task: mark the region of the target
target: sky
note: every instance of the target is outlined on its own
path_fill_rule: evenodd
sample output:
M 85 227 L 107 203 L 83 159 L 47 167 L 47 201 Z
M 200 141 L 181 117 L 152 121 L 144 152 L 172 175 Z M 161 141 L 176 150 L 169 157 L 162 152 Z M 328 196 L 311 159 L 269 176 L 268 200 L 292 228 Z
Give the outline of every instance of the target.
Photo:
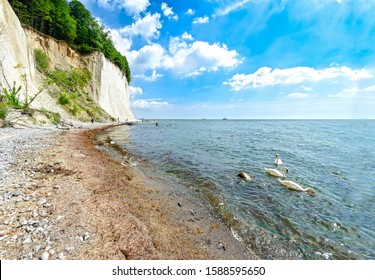
M 94 16 L 109 31 L 117 49 L 127 57 L 132 73 L 130 88 L 131 109 L 137 118 L 156 119 L 223 119 L 375 119 L 375 0 L 172 0 L 153 1 L 149 0 L 80 0 Z

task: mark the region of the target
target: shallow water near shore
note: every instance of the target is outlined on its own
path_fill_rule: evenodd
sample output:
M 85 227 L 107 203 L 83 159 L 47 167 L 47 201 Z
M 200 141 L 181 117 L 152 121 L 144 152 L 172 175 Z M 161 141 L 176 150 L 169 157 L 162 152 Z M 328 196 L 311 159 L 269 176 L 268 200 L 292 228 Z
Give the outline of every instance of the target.
M 304 120 L 161 120 L 158 127 L 152 122 L 131 126 L 114 127 L 102 133 L 100 137 L 109 137 L 118 145 L 130 153 L 124 160 L 136 166 L 145 166 L 162 177 L 191 189 L 202 201 L 215 209 L 221 218 L 244 243 L 255 251 L 264 259 L 375 259 L 375 171 L 375 150 L 372 146 L 375 142 L 375 121 L 357 120 L 328 121 Z M 264 167 L 274 168 L 273 161 L 276 153 L 280 154 L 284 166 L 289 168 L 288 180 L 292 180 L 305 187 L 312 187 L 316 192 L 315 196 L 288 190 L 281 186 L 275 177 L 266 176 Z M 237 178 L 238 171 L 246 171 L 255 177 L 250 181 L 244 182 Z

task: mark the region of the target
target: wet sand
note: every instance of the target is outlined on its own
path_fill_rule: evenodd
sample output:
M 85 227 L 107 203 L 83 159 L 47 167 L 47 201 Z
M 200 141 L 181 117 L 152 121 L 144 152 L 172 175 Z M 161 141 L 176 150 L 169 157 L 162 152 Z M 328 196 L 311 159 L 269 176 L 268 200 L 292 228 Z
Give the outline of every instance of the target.
M 0 249 L 6 248 L 9 253 L 2 255 L 3 259 L 14 259 L 21 258 L 19 252 L 31 251 L 30 258 L 67 259 L 132 259 L 137 260 L 157 259 L 190 260 L 213 259 L 259 259 L 256 255 L 233 236 L 229 228 L 224 225 L 213 211 L 187 190 L 176 188 L 150 173 L 122 162 L 120 158 L 113 157 L 97 148 L 100 144 L 104 148 L 107 143 L 98 143 L 96 136 L 104 127 L 94 129 L 65 131 L 49 136 L 50 145 L 36 151 L 25 152 L 18 156 L 19 175 L 23 171 L 34 170 L 27 183 L 35 195 L 35 205 L 29 201 L 29 211 L 16 211 L 15 226 L 22 220 L 29 221 L 35 207 L 40 207 L 40 198 L 37 194 L 41 190 L 48 195 L 50 203 L 45 219 L 51 221 L 48 225 L 48 237 L 32 238 L 33 242 L 24 244 L 23 240 L 10 242 L 0 241 Z M 3 225 L 4 233 L 12 237 L 12 225 Z M 22 165 L 24 159 L 33 159 Z

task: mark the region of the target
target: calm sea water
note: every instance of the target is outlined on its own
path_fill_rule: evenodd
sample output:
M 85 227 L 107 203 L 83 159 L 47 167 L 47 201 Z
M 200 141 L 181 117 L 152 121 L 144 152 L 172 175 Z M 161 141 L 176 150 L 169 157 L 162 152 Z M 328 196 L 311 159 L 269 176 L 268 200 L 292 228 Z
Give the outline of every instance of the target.
M 129 127 L 125 126 L 113 128 L 106 132 L 115 141 L 140 159 L 147 160 L 149 166 L 170 180 L 174 180 L 191 189 L 202 199 L 202 203 L 209 203 L 233 231 L 239 235 L 245 244 L 255 250 L 263 259 L 284 259 L 293 258 L 316 259 L 375 259 L 375 121 L 357 120 L 350 121 L 270 120 L 227 120 L 160 120 L 158 126 L 151 122 Z M 284 165 L 290 169 L 286 179 L 292 180 L 305 187 L 312 187 L 317 192 L 315 196 L 288 190 L 281 186 L 276 178 L 265 175 L 264 167 L 274 167 L 273 162 L 276 153 L 280 154 Z M 255 177 L 250 181 L 244 182 L 236 177 L 239 171 L 246 171 Z

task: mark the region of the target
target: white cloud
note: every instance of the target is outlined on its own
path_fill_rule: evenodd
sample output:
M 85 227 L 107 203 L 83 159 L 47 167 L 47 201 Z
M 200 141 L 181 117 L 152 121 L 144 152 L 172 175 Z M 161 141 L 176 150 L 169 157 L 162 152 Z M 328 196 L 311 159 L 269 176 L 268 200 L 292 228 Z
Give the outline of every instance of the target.
M 375 93 L 375 85 L 371 85 L 373 86 L 366 87 L 363 91 L 369 93 Z
M 188 9 L 186 13 L 184 14 L 189 15 L 194 15 L 195 13 L 196 12 L 192 9 Z
M 295 92 L 296 93 L 292 93 L 288 94 L 288 97 L 296 99 L 301 99 L 308 98 L 309 96 L 309 95 L 305 93 Z
M 311 91 L 312 89 L 313 88 L 308 86 L 302 85 L 301 88 L 301 90 L 306 91 Z
M 120 33 L 120 31 L 115 29 L 108 29 L 106 30 L 110 32 L 110 35 L 113 41 L 116 48 L 121 54 L 126 55 L 126 54 L 130 49 L 132 45 L 132 41 L 131 38 L 125 37 L 123 37 Z
M 226 7 L 219 10 L 215 13 L 215 16 L 223 16 L 228 14 L 235 10 L 239 9 L 241 7 L 247 3 L 251 1 L 252 0 L 240 0 L 242 1 L 237 1 L 227 6 Z
M 146 70 L 155 69 L 161 67 L 163 63 L 165 55 L 165 50 L 161 45 L 157 44 L 151 44 L 143 47 L 139 50 L 133 50 L 127 53 L 127 58 L 131 69 L 134 74 L 144 74 Z
M 339 93 L 327 95 L 330 97 L 349 98 L 355 98 L 359 96 L 357 95 L 371 95 L 375 93 L 375 85 L 371 86 L 370 86 L 363 88 L 359 88 L 358 86 L 354 86 L 349 88 L 346 88 L 339 92 Z
M 181 38 L 185 40 L 193 40 L 194 39 L 190 33 L 189 35 L 186 31 L 182 34 Z
M 358 91 L 358 87 L 352 87 L 354 88 L 349 88 L 345 89 L 340 92 L 336 94 L 331 94 L 327 96 L 331 97 L 348 98 L 352 98 L 356 96 L 357 96 Z
M 137 18 L 143 12 L 145 12 L 150 4 L 149 0 L 97 0 L 99 6 L 109 9 L 121 8 L 125 10 L 127 14 L 133 16 Z
M 193 20 L 193 24 L 204 24 L 209 22 L 209 17 L 207 16 L 203 16 L 205 17 L 200 17 L 196 18 Z
M 151 81 L 162 76 L 156 73 L 156 69 L 165 69 L 174 70 L 174 73 L 187 77 L 196 76 L 208 72 L 217 71 L 220 69 L 225 69 L 232 68 L 241 63 L 238 53 L 234 50 L 229 50 L 226 45 L 214 44 L 209 44 L 208 42 L 198 41 L 190 42 L 193 40 L 192 36 L 185 32 L 181 37 L 171 37 L 169 47 L 166 51 L 160 44 L 153 44 L 147 45 L 138 50 L 132 50 L 127 53 L 127 58 L 134 77 L 142 78 Z M 149 69 L 153 71 L 151 77 L 145 74 Z
M 263 67 L 251 74 L 236 74 L 228 81 L 223 84 L 231 86 L 232 90 L 237 91 L 249 88 L 253 88 L 278 85 L 281 84 L 296 84 L 308 81 L 313 82 L 330 79 L 337 79 L 342 78 L 354 81 L 367 78 L 371 78 L 373 76 L 365 69 L 354 70 L 348 67 L 344 66 L 342 67 L 331 67 L 320 70 L 317 70 L 313 68 L 305 67 L 299 67 L 283 69 L 272 69 L 268 67 Z
M 169 55 L 165 57 L 164 66 L 167 69 L 175 69 L 180 74 L 187 76 L 195 76 L 205 72 L 216 71 L 222 68 L 233 68 L 242 62 L 238 58 L 238 53 L 234 50 L 229 50 L 226 45 L 214 44 L 209 44 L 208 42 L 196 41 L 189 43 L 178 37 L 171 38 L 169 49 Z
M 129 91 L 130 95 L 139 95 L 143 94 L 143 92 L 142 88 L 139 87 L 129 86 Z
M 169 106 L 169 103 L 164 101 L 160 101 L 152 99 L 148 100 L 147 99 L 143 100 L 134 100 L 131 105 L 133 107 L 131 108 L 148 109 L 153 109 L 165 107 Z
M 163 12 L 164 16 L 165 16 L 170 19 L 177 20 L 178 20 L 178 15 L 177 15 L 173 12 L 171 7 L 168 7 L 167 3 L 164 3 L 164 1 L 161 5 L 161 9 Z
M 124 27 L 124 28 L 120 29 L 120 32 L 123 36 L 130 37 L 137 35 L 138 35 L 148 40 L 151 38 L 158 38 L 160 33 L 159 31 L 162 27 L 161 23 L 160 22 L 160 14 L 157 13 L 153 14 L 147 13 L 143 18 L 139 18 L 136 22 L 134 22 L 130 25 Z
M 161 74 L 157 73 L 155 69 L 154 69 L 151 74 L 152 75 L 147 76 L 146 74 L 136 74 L 135 73 L 134 78 L 140 78 L 150 82 L 155 81 L 164 76 L 162 75 L 164 74 Z

